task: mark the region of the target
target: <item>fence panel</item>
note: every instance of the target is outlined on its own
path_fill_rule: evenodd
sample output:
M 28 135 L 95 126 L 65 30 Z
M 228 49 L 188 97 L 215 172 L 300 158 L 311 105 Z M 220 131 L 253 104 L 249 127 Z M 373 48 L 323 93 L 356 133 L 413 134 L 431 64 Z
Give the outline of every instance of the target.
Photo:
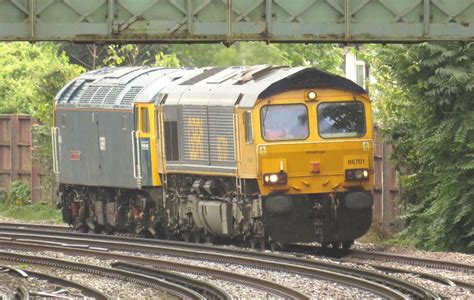
M 34 148 L 32 144 L 32 125 L 37 123 L 35 119 L 28 115 L 0 115 L 0 188 L 8 192 L 11 190 L 11 184 L 15 181 L 23 181 L 29 186 L 32 192 L 31 199 L 33 203 L 43 200 L 47 201 L 48 193 L 44 193 L 41 188 L 41 180 L 40 167 L 37 161 L 33 160 L 34 154 Z
M 390 161 L 390 157 L 392 152 L 392 146 L 385 141 L 383 139 L 378 128 L 374 126 L 374 168 L 375 176 L 373 192 L 374 200 L 373 212 L 374 210 L 373 221 L 374 225 L 386 232 L 390 232 L 397 231 L 399 226 L 399 221 L 396 219 L 400 212 L 399 204 L 400 194 L 400 186 L 398 180 L 397 171 Z

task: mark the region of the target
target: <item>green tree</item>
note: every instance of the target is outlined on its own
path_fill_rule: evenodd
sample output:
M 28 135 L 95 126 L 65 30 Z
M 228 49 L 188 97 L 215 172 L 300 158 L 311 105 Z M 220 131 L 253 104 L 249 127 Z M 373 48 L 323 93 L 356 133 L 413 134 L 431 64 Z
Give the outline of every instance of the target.
M 33 136 L 36 153 L 35 160 L 39 160 L 43 173 L 47 174 L 43 179 L 41 188 L 50 193 L 54 180 L 52 176 L 51 155 L 51 145 L 50 128 L 52 124 L 53 107 L 53 99 L 57 92 L 69 81 L 81 73 L 83 68 L 69 63 L 68 58 L 63 52 L 59 50 L 59 46 L 51 43 L 39 43 L 34 45 L 27 43 L 0 43 L 0 89 L 0 113 L 20 113 L 29 114 L 41 121 L 41 125 L 33 125 Z
M 83 69 L 75 65 L 69 64 L 67 56 L 63 53 L 59 53 L 57 45 L 50 43 L 40 43 L 32 45 L 28 43 L 0 43 L 0 82 L 0 113 L 22 113 L 29 114 L 38 119 L 49 126 L 51 125 L 52 109 L 53 99 L 55 95 L 67 82 L 81 73 Z
M 247 65 L 268 64 L 298 66 L 317 67 L 324 70 L 341 74 L 342 72 L 341 67 L 343 60 L 343 50 L 336 45 L 298 44 L 272 44 L 268 45 L 258 42 L 248 42 L 244 43 L 235 43 L 231 47 L 227 48 L 220 45 L 171 45 L 168 49 L 168 53 L 176 53 L 176 55 L 183 66 L 194 66 L 198 67 L 209 66 L 230 66 Z
M 402 201 L 405 212 L 404 217 L 407 226 L 400 235 L 401 240 L 419 247 L 434 250 L 474 251 L 474 76 L 474 65 L 470 63 L 474 58 L 474 43 L 425 43 L 411 46 L 374 46 L 369 48 L 369 55 L 377 80 L 374 97 L 377 114 L 384 132 L 388 136 L 395 147 L 393 158 L 399 169 L 404 170 L 405 175 L 401 177 L 404 190 Z

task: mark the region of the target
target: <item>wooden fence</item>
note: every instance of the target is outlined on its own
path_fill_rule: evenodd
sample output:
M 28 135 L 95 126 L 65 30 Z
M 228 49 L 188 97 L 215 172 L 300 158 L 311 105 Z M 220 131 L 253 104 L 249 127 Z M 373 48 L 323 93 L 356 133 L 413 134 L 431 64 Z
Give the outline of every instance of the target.
M 392 146 L 383 139 L 378 128 L 374 126 L 374 163 L 375 179 L 373 192 L 374 196 L 373 219 L 373 225 L 388 233 L 399 231 L 400 223 L 397 219 L 397 217 L 400 213 L 400 207 L 399 202 L 401 190 L 396 169 L 390 162 L 390 158 L 392 151 Z
M 0 188 L 9 193 L 11 185 L 14 181 L 23 181 L 31 188 L 31 199 L 33 203 L 44 201 L 48 201 L 52 193 L 42 190 L 41 185 L 42 176 L 38 162 L 32 159 L 34 156 L 34 149 L 31 129 L 33 124 L 38 123 L 30 115 L 4 115 L 0 114 Z

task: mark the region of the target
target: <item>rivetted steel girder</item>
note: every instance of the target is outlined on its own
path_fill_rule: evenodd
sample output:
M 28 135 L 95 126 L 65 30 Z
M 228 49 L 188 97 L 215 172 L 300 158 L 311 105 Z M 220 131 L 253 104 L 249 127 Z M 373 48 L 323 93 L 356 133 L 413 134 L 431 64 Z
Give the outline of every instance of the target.
M 474 41 L 474 0 L 0 0 L 0 40 L 52 41 L 101 42 L 178 42 L 183 43 L 206 42 L 223 42 L 229 45 L 235 41 L 295 42 L 414 42 L 435 40 Z

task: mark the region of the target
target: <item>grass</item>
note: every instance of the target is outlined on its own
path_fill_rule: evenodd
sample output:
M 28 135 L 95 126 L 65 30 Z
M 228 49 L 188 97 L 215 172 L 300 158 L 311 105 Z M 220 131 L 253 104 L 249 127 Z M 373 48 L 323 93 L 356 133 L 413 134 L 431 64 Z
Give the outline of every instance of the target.
M 13 205 L 8 205 L 4 203 L 0 203 L 0 215 L 6 217 L 14 219 L 29 221 L 46 221 L 52 223 L 63 223 L 62 219 L 61 214 L 59 209 L 55 209 L 51 208 L 49 204 L 43 203 L 28 205 L 19 206 Z
M 381 225 L 373 223 L 369 230 L 365 235 L 358 239 L 358 241 L 363 243 L 382 244 L 388 244 L 386 245 L 394 244 L 394 238 L 397 234 L 394 232 L 389 232 L 385 230 L 382 229 Z

